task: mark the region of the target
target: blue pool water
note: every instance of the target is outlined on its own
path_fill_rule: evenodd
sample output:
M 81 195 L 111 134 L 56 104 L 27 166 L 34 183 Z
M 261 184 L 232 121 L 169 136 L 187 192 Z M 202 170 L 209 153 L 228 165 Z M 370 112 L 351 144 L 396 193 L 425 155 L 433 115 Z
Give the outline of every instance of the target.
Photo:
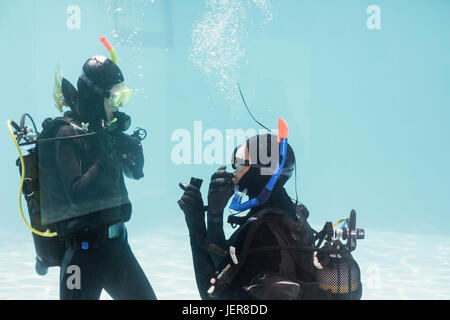
M 128 226 L 130 244 L 160 299 L 198 299 L 186 226 L 177 202 L 181 195 L 178 184 L 196 176 L 205 180 L 202 190 L 205 202 L 209 177 L 219 166 L 229 161 L 229 130 L 260 130 L 244 108 L 237 87 L 238 82 L 255 117 L 270 128 L 276 128 L 279 115 L 288 121 L 290 132 L 289 141 L 296 153 L 298 198 L 309 207 L 311 225 L 319 229 L 326 221 L 348 216 L 351 209 L 357 210 L 358 226 L 366 229 L 366 240 L 359 241 L 355 256 L 361 268 L 364 299 L 449 299 L 450 287 L 449 249 L 450 245 L 450 150 L 448 146 L 450 135 L 450 43 L 450 2 L 444 0 L 420 1 L 378 1 L 216 0 L 179 1 L 175 0 L 88 0 L 65 1 L 8 0 L 0 2 L 0 59 L 3 63 L 0 84 L 2 100 L 1 124 L 29 112 L 39 125 L 45 118 L 58 116 L 52 97 L 55 67 L 60 63 L 65 77 L 75 85 L 84 61 L 94 54 L 108 55 L 98 39 L 104 34 L 116 49 L 126 83 L 135 92 L 125 111 L 133 118 L 133 125 L 147 128 L 150 137 L 143 143 L 146 161 L 145 178 L 139 181 L 126 180 L 134 210 Z M 0 234 L 0 299 L 58 299 L 59 269 L 51 269 L 46 277 L 34 274 L 34 251 L 31 236 L 21 220 L 18 209 L 19 177 L 15 163 L 17 154 L 5 126 L 0 141 L 3 155 L 0 159 L 2 207 Z M 177 151 L 179 133 L 187 133 L 191 151 L 180 157 Z M 295 198 L 295 182 L 293 178 L 286 186 L 290 195 Z M 221 152 L 211 153 L 212 139 L 208 140 L 209 133 Z

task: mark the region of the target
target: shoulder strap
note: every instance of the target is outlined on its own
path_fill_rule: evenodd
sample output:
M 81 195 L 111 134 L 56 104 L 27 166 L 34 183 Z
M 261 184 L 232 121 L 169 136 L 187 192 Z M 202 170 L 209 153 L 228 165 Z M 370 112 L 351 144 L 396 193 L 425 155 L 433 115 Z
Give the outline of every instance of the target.
M 236 263 L 228 268 L 226 273 L 223 273 L 221 279 L 228 284 L 230 284 L 239 272 L 241 268 L 245 263 L 251 251 L 251 245 L 255 234 L 258 230 L 260 226 L 267 222 L 268 219 L 273 218 L 279 219 L 279 216 L 287 216 L 286 212 L 280 209 L 276 208 L 267 208 L 258 212 L 251 217 L 254 219 L 249 219 L 241 228 L 241 230 L 247 230 L 244 242 L 237 255 L 237 265 Z M 235 241 L 239 239 L 239 234 L 235 237 Z
M 214 296 L 219 296 L 223 289 L 231 284 L 234 278 L 235 278 L 246 261 L 252 240 L 259 227 L 265 222 L 261 219 L 257 219 L 250 222 L 250 221 L 245 224 L 241 227 L 241 230 L 247 230 L 244 242 L 242 247 L 238 253 L 238 260 L 236 261 L 231 257 L 229 257 L 232 262 L 227 265 L 223 269 L 218 275 L 216 280 L 217 282 L 213 295 Z M 240 234 L 238 234 L 235 239 L 235 243 L 239 238 Z M 228 253 L 228 257 L 232 254 Z
M 267 215 L 271 215 L 286 216 L 286 217 L 288 216 L 287 212 L 281 209 L 269 207 L 255 213 L 252 217 L 259 218 L 261 218 Z
M 42 123 L 43 130 L 40 135 L 40 139 L 54 138 L 57 132 L 61 127 L 65 125 L 69 125 L 73 127 L 76 131 L 80 131 L 84 132 L 84 130 L 76 121 L 71 118 L 67 117 L 57 117 L 59 118 L 50 119 L 52 118 L 48 118 Z
M 73 119 L 68 117 L 62 117 L 60 118 L 56 118 L 54 121 L 59 124 L 62 125 L 68 125 L 72 126 L 75 130 L 83 132 L 85 132 L 88 130 L 85 128 Z
M 295 259 L 292 255 L 292 250 L 280 250 L 281 260 L 280 264 L 280 268 L 281 274 L 286 275 L 289 279 L 293 280 L 296 278 L 295 263 Z M 281 232 L 279 228 L 275 227 L 275 225 L 269 222 L 267 225 L 269 229 L 275 237 L 280 247 L 287 246 L 289 245 L 289 240 L 287 240 L 285 235 Z
M 267 222 L 268 220 L 273 219 L 289 219 L 288 214 L 284 210 L 277 208 L 266 208 L 252 215 L 247 221 L 241 228 L 241 230 L 247 230 L 244 242 L 238 254 L 239 262 L 237 265 L 242 266 L 245 262 L 250 251 L 250 247 L 253 240 L 255 234 L 261 225 Z M 235 241 L 239 238 L 239 234 L 235 237 Z

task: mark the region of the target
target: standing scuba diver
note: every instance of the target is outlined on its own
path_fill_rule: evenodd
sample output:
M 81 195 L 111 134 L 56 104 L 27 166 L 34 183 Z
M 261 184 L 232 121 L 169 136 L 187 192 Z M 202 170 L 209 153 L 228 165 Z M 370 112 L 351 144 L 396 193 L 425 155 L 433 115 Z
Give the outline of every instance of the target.
M 23 158 L 19 149 L 22 171 L 21 190 L 25 178 L 32 182 L 24 190 L 29 210 L 33 234 L 37 255 L 37 272 L 44 275 L 48 266 L 60 266 L 60 299 L 99 299 L 103 289 L 114 299 L 157 299 L 146 276 L 135 257 L 128 243 L 125 223 L 130 220 L 132 208 L 124 180 L 124 174 L 129 178 L 138 180 L 143 177 L 144 157 L 140 138 L 141 129 L 130 135 L 125 133 L 130 126 L 130 116 L 118 111 L 130 98 L 132 91 L 124 86 L 124 77 L 118 66 L 115 51 L 103 36 L 102 41 L 111 54 L 111 59 L 101 56 L 92 57 L 84 64 L 76 88 L 58 73 L 55 79 L 55 100 L 60 111 L 64 105 L 70 108 L 61 118 L 45 119 L 42 125 L 43 130 L 35 140 L 24 144 L 33 144 L 37 145 Z M 32 179 L 25 172 L 24 167 L 31 168 L 29 159 L 32 154 L 37 154 L 39 174 Z M 17 141 L 25 136 L 19 132 L 26 132 L 22 119 L 20 128 L 15 124 Z
M 283 187 L 295 170 L 295 154 L 287 142 L 287 124 L 280 117 L 278 137 L 271 134 L 260 134 L 249 139 L 246 143 L 235 150 L 232 161 L 235 173 L 226 173 L 226 167 L 222 167 L 212 175 L 208 193 L 208 206 L 204 207 L 200 190 L 201 182 L 194 178 L 189 185 L 179 185 L 185 191 L 178 203 L 184 214 L 189 233 L 197 286 L 202 299 L 221 299 L 291 300 L 314 299 L 359 299 L 361 295 L 361 286 L 359 278 L 359 268 L 347 250 L 343 250 L 344 245 L 332 247 L 338 251 L 325 251 L 318 248 L 326 238 L 328 246 L 333 243 L 329 230 L 325 228 L 320 232 L 314 231 L 307 222 L 309 212 L 305 206 L 293 202 Z M 228 222 L 239 227 L 227 240 L 224 235 L 223 224 L 224 210 L 235 189 L 235 195 L 229 207 L 236 213 L 228 217 Z M 338 268 L 342 266 L 342 271 L 328 267 L 324 260 L 330 261 L 333 252 L 338 254 L 333 257 L 347 257 L 337 262 Z M 247 194 L 250 200 L 242 204 L 242 191 Z M 249 209 L 248 215 L 240 216 L 235 215 Z M 205 225 L 204 214 L 207 210 L 207 224 Z M 318 247 L 314 245 L 317 239 L 321 239 Z M 317 268 L 321 268 L 326 272 L 318 272 Z M 337 284 L 329 284 L 337 279 Z

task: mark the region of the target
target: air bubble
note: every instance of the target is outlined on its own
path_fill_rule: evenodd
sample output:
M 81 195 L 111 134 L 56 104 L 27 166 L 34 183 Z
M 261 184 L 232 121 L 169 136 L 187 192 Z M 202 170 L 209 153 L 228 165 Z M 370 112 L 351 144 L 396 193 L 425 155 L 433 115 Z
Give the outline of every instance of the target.
M 198 66 L 201 71 L 210 76 L 220 91 L 225 94 L 227 98 L 232 98 L 236 97 L 236 90 L 238 81 L 241 62 L 246 55 L 246 51 L 244 45 L 248 35 L 248 27 L 255 21 L 248 21 L 253 19 L 255 13 L 259 16 L 263 15 L 262 25 L 273 19 L 273 13 L 271 1 L 267 0 L 255 0 L 251 1 L 233 0 L 206 0 L 207 10 L 199 21 L 194 26 L 192 37 L 193 45 L 190 53 L 189 60 Z M 248 65 L 248 60 L 244 61 Z

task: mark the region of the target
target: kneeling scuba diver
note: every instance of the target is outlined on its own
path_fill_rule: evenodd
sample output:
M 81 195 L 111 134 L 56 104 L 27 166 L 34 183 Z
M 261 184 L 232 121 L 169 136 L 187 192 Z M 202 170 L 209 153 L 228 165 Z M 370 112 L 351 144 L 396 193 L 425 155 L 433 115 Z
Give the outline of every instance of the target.
M 359 268 L 351 253 L 356 247 L 356 240 L 364 238 L 364 230 L 356 228 L 355 212 L 351 213 L 350 219 L 343 219 L 338 223 L 348 223 L 349 227 L 335 230 L 329 221 L 320 232 L 314 231 L 307 222 L 309 212 L 304 205 L 292 202 L 284 187 L 295 169 L 295 157 L 292 149 L 287 142 L 288 135 L 287 124 L 280 117 L 278 135 L 262 134 L 252 137 L 242 146 L 235 149 L 232 162 L 235 173 L 227 173 L 224 166 L 212 175 L 208 193 L 208 206 L 204 207 L 200 189 L 202 180 L 193 178 L 189 185 L 180 185 L 185 192 L 178 203 L 184 213 L 189 232 L 196 280 L 201 299 L 221 299 L 291 300 L 314 299 L 360 299 L 362 291 Z M 223 212 L 233 193 L 233 187 L 235 193 L 229 208 L 236 213 L 228 217 L 228 222 L 239 227 L 226 241 L 223 229 Z M 269 165 L 261 156 L 261 150 L 266 150 L 270 159 Z M 242 204 L 242 191 L 251 199 Z M 204 212 L 207 211 L 207 227 L 204 220 Z M 236 215 L 247 210 L 251 210 L 245 215 Z M 347 240 L 346 244 L 340 240 Z
M 9 119 L 8 127 L 19 153 L 18 165 L 22 176 L 20 189 L 27 202 L 31 225 L 26 220 L 22 211 L 20 194 L 19 205 L 23 220 L 32 231 L 36 252 L 36 271 L 43 276 L 49 267 L 60 266 L 60 299 L 98 299 L 104 288 L 114 299 L 156 299 L 153 289 L 128 245 L 125 223 L 130 220 L 132 209 L 123 175 L 136 180 L 143 178 L 144 157 L 141 142 L 145 139 L 146 131 L 139 128 L 131 135 L 124 133 L 130 128 L 131 118 L 119 110 L 131 97 L 132 91 L 124 86 L 124 77 L 117 64 L 117 57 L 114 49 L 103 36 L 101 40 L 110 53 L 111 59 L 101 56 L 90 57 L 84 65 L 77 83 L 77 89 L 57 71 L 55 78 L 55 89 L 54 98 L 59 112 L 64 105 L 70 108 L 62 117 L 45 119 L 39 134 L 33 120 L 27 113 L 23 116 L 19 125 Z M 74 265 L 80 273 L 74 285 L 69 284 Z M 33 129 L 24 125 L 27 117 L 33 122 Z M 27 154 L 23 156 L 20 149 L 24 146 L 29 147 Z

